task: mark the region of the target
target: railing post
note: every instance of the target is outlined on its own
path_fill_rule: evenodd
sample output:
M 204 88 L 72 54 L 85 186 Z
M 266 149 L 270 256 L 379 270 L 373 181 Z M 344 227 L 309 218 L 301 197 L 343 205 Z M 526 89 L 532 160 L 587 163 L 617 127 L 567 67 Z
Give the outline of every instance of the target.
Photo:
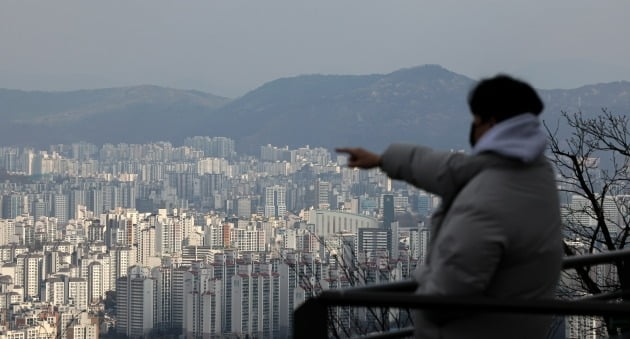
M 324 339 L 328 337 L 328 318 L 327 305 L 317 298 L 313 298 L 307 300 L 294 311 L 294 329 L 293 338 L 314 338 L 312 339 L 320 338 Z

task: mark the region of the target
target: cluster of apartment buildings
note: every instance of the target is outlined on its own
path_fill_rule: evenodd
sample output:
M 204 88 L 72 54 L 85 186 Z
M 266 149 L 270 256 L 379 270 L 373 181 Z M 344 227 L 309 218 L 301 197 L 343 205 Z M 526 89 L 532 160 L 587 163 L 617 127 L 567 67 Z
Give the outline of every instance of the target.
M 259 156 L 237 154 L 232 139 L 217 137 L 191 137 L 178 147 L 166 142 L 136 145 L 124 144 L 96 146 L 86 143 L 50 146 L 47 150 L 0 146 L 0 335 L 9 338 L 96 338 L 100 336 L 147 337 L 291 337 L 293 310 L 304 300 L 326 289 L 386 282 L 409 278 L 412 271 L 425 260 L 429 238 L 428 220 L 439 198 L 389 179 L 378 170 L 361 171 L 344 167 L 344 160 L 321 148 L 261 146 Z M 350 334 L 372 328 L 385 320 L 365 310 L 343 307 L 332 309 L 337 332 Z M 594 227 L 583 197 L 572 196 L 563 202 L 566 220 Z M 628 212 L 617 209 L 617 202 L 628 200 L 626 195 L 609 196 L 604 204 L 608 218 L 622 222 Z M 569 319 L 567 331 L 579 331 L 586 319 Z M 404 319 L 405 314 L 387 314 L 388 321 Z
M 225 336 L 286 337 L 292 335 L 292 311 L 304 300 L 326 289 L 405 279 L 425 256 L 429 229 L 417 227 L 430 212 L 436 197 L 392 182 L 379 171 L 363 172 L 346 168 L 325 149 L 304 147 L 297 149 L 262 146 L 260 156 L 236 155 L 233 141 L 226 138 L 196 137 L 187 139 L 182 147 L 174 147 L 169 143 L 104 145 L 100 147 L 85 143 L 51 146 L 47 149 L 0 147 L 0 170 L 5 178 L 0 186 L 0 333 L 10 338 L 94 338 L 100 336 L 146 337 L 151 336 L 217 337 Z M 339 308 L 337 325 L 348 329 L 373 326 L 378 322 L 370 313 Z M 395 212 L 416 216 L 403 224 L 396 222 Z

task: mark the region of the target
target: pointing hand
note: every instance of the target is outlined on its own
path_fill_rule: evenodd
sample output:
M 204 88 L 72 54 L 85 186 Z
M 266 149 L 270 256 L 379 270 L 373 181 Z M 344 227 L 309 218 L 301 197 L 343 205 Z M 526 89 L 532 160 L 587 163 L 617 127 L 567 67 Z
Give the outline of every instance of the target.
M 362 148 L 337 148 L 335 152 L 341 153 L 345 153 L 349 155 L 348 164 L 349 167 L 356 167 L 366 169 L 374 168 L 379 166 L 381 162 L 381 157 L 378 155 Z

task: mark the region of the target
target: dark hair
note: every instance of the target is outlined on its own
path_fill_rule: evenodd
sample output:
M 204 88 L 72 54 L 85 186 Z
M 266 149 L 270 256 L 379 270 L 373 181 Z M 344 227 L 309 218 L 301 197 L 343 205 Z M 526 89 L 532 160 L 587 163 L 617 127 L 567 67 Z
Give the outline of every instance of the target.
M 470 92 L 468 98 L 469 107 L 472 113 L 479 116 L 484 122 L 493 117 L 499 122 L 524 113 L 532 113 L 538 116 L 542 111 L 544 106 L 540 98 L 532 86 L 522 81 L 513 78 L 509 76 L 500 74 L 492 78 L 482 79 Z

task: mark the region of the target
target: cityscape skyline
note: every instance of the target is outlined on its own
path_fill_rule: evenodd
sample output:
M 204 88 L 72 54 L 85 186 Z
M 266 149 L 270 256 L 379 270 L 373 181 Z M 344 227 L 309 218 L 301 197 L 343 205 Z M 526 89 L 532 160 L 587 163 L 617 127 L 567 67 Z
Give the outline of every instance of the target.
M 425 261 L 430 237 L 427 220 L 440 198 L 390 179 L 378 170 L 361 171 L 344 167 L 344 157 L 334 157 L 327 149 L 304 147 L 295 149 L 264 145 L 257 156 L 237 154 L 232 139 L 224 137 L 189 137 L 181 147 L 165 142 L 141 144 L 106 144 L 100 147 L 83 142 L 66 145 L 51 145 L 48 150 L 0 146 L 0 167 L 8 176 L 0 185 L 0 308 L 0 332 L 12 339 L 35 334 L 39 338 L 96 338 L 100 336 L 125 335 L 131 337 L 180 334 L 189 339 L 202 335 L 250 335 L 273 338 L 291 337 L 292 311 L 304 300 L 326 289 L 389 282 L 409 278 L 413 269 Z M 341 307 L 335 309 L 335 330 L 348 336 L 375 330 L 383 320 L 377 315 Z M 597 222 L 584 210 L 585 199 L 571 196 L 563 199 L 566 219 L 592 228 Z M 629 196 L 622 193 L 606 198 L 605 211 L 607 218 L 620 224 L 628 212 L 617 208 Z M 597 319 L 567 318 L 567 331 L 578 334 Z M 388 316 L 406 320 L 404 312 L 395 311 Z M 577 238 L 571 240 L 578 248 L 584 244 Z
M 28 148 L 0 147 L 0 166 L 12 179 L 0 184 L 0 254 L 3 263 L 0 267 L 0 300 L 4 295 L 6 316 L 0 324 L 0 332 L 12 339 L 35 333 L 38 337 L 89 338 L 115 333 L 131 337 L 180 333 L 191 338 L 201 335 L 257 335 L 271 338 L 291 336 L 293 308 L 323 289 L 399 280 L 409 277 L 425 249 L 428 235 L 414 226 L 400 229 L 391 216 L 410 208 L 409 196 L 388 197 L 393 183 L 380 172 L 363 173 L 343 167 L 324 148 L 261 146 L 259 156 L 236 154 L 233 140 L 222 137 L 191 137 L 177 148 L 166 142 L 133 145 L 125 144 L 96 146 L 85 142 L 68 145 L 53 145 L 46 151 Z M 341 310 L 338 330 L 361 332 L 353 322 L 372 329 L 376 320 L 369 315 Z M 390 221 L 386 227 L 378 220 L 384 193 Z M 422 195 L 422 207 L 427 213 L 433 202 L 429 195 Z M 49 318 L 45 327 L 38 323 L 43 313 Z M 33 179 L 18 183 L 17 176 Z M 358 198 L 351 198 L 350 190 L 355 190 Z
M 454 212 L 476 209 L 446 192 L 444 211 L 440 196 L 387 176 L 383 150 L 391 144 L 415 144 L 445 150 L 445 159 L 469 153 L 479 132 L 494 124 L 472 122 L 470 98 L 479 80 L 504 73 L 531 84 L 545 106 L 535 110 L 548 143 L 543 155 L 555 171 L 544 197 L 535 191 L 501 215 L 501 228 L 548 225 L 528 218 L 551 204 L 526 205 L 559 192 L 564 258 L 627 250 L 630 234 L 630 162 L 627 125 L 630 102 L 630 44 L 624 43 L 630 30 L 629 1 L 558 0 L 552 3 L 486 0 L 472 2 L 363 0 L 303 2 L 288 0 L 172 1 L 168 0 L 87 2 L 79 0 L 57 0 L 49 2 L 0 1 L 0 114 L 3 118 L 0 128 L 0 339 L 239 338 L 293 338 L 294 312 L 329 290 L 371 286 L 382 290 L 386 284 L 421 280 L 442 269 L 439 249 L 457 247 L 447 241 L 430 246 L 438 238 L 461 240 L 476 218 L 457 219 Z M 559 300 L 605 299 L 625 303 L 630 271 L 621 259 L 597 266 L 563 270 L 552 297 Z M 327 306 L 323 337 L 346 338 L 407 330 L 415 326 L 410 309 L 345 306 Z M 554 318 L 548 338 L 601 338 L 630 331 L 630 326 L 614 316 L 565 316 Z M 355 146 L 374 152 L 369 170 L 348 167 L 348 159 L 334 149 Z M 517 246 L 525 232 L 504 246 L 514 254 L 526 253 L 536 241 Z M 479 216 L 510 200 L 507 196 L 481 205 Z M 466 259 L 483 252 L 476 242 L 461 252 Z M 440 221 L 457 220 L 458 232 L 446 233 Z M 482 294 L 496 301 L 492 288 L 505 281 L 498 277 Z M 538 260 L 530 278 L 547 277 Z M 471 329 L 491 328 L 473 315 Z M 507 276 L 518 270 L 503 258 L 497 271 L 510 265 Z M 479 191 L 471 188 L 470 200 L 481 201 Z M 533 262 L 529 254 L 513 265 Z M 513 176 L 523 188 L 532 182 Z M 432 285 L 449 286 L 450 277 Z M 490 196 L 499 191 L 485 184 Z M 515 220 L 517 212 L 529 212 Z

